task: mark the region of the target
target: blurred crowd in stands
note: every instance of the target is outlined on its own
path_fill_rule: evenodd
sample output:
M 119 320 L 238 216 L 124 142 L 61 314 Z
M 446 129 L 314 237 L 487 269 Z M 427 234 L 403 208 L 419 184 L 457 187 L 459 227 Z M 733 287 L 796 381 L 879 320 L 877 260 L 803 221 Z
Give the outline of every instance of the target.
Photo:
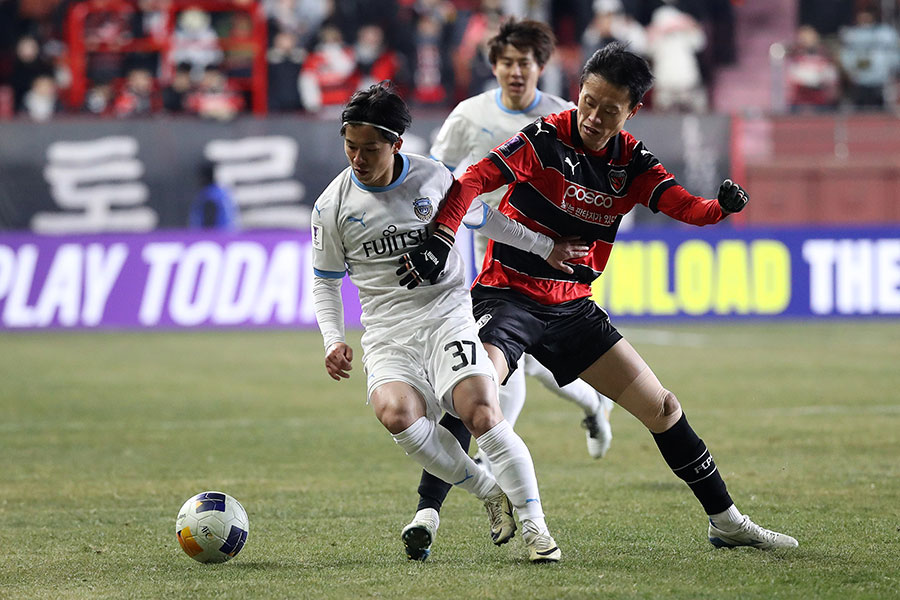
M 852 11 L 848 10 L 843 19 L 834 20 L 816 14 L 815 9 L 800 14 L 801 25 L 797 29 L 795 38 L 784 46 L 777 45 L 775 59 L 783 62 L 787 91 L 787 106 L 793 112 L 813 111 L 818 112 L 830 111 L 840 107 L 867 110 L 897 108 L 897 82 L 900 71 L 900 39 L 896 25 L 882 21 L 880 13 L 884 3 L 864 0 L 852 3 Z
M 541 81 L 543 90 L 574 99 L 583 62 L 595 50 L 613 40 L 623 40 L 651 61 L 657 81 L 646 103 L 654 111 L 705 112 L 717 70 L 736 61 L 735 6 L 746 0 L 199 0 L 192 3 L 173 0 L 0 0 L 0 118 L 18 115 L 43 122 L 60 113 L 129 117 L 156 114 L 191 114 L 222 121 L 257 108 L 253 96 L 265 92 L 263 110 L 273 113 L 302 113 L 334 116 L 354 91 L 382 79 L 392 79 L 413 106 L 449 109 L 461 100 L 495 85 L 484 44 L 505 17 L 534 18 L 551 24 L 560 44 Z M 824 40 L 813 26 L 803 26 L 783 53 L 791 107 L 833 107 L 844 101 L 860 106 L 881 106 L 892 101 L 890 95 L 900 62 L 897 29 L 880 21 L 877 12 L 865 10 Z M 79 48 L 73 48 L 71 34 L 73 8 L 87 4 Z M 73 71 L 73 52 L 85 55 L 84 67 Z M 262 68 L 266 78 L 253 77 Z

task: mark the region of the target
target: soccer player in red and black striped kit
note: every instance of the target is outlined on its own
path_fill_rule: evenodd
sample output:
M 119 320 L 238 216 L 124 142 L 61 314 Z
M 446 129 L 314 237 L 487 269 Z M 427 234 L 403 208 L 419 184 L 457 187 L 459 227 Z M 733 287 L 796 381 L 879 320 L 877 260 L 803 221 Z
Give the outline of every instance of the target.
M 797 547 L 795 538 L 759 527 L 735 507 L 710 452 L 689 424 L 675 395 L 663 387 L 645 361 L 611 324 L 607 314 L 591 300 L 591 282 L 601 274 L 607 263 L 621 218 L 638 203 L 683 222 L 700 226 L 717 223 L 745 206 L 749 198 L 742 187 L 726 179 L 714 200 L 697 197 L 687 192 L 641 143 L 622 128 L 636 114 L 653 79 L 647 62 L 616 42 L 597 51 L 584 66 L 577 108 L 537 120 L 467 170 L 452 187 L 436 219 L 439 226 L 432 238 L 400 259 L 406 285 L 437 281 L 460 221 L 476 195 L 509 185 L 499 210 L 529 228 L 556 238 L 574 236 L 591 245 L 589 256 L 571 263 L 575 272 L 569 275 L 552 269 L 538 258 L 494 241 L 487 248 L 490 262 L 475 281 L 472 294 L 479 334 L 503 382 L 523 352 L 529 352 L 551 371 L 561 386 L 579 377 L 635 415 L 649 430 L 668 465 L 690 487 L 709 517 L 708 538 L 717 547 L 751 546 L 764 549 Z

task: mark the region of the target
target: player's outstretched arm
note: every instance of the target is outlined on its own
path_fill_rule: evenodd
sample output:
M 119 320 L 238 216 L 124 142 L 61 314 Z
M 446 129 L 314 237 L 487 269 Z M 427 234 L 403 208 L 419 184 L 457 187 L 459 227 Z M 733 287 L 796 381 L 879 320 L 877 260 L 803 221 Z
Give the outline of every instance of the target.
M 335 342 L 327 349 L 325 357 L 325 368 L 331 378 L 337 381 L 351 377 L 349 373 L 352 368 L 353 351 L 351 347 L 343 342 Z
M 546 235 L 534 231 L 481 201 L 476 199 L 472 204 L 463 221 L 466 226 L 474 231 L 491 239 L 527 252 L 537 254 L 553 267 L 568 274 L 576 273 L 584 265 L 569 265 L 567 261 L 585 257 L 589 252 L 591 247 L 577 236 L 568 236 L 555 241 Z M 590 282 L 597 276 L 592 269 L 588 269 L 592 275 Z
M 589 248 L 584 242 L 573 235 L 556 241 L 545 235 L 530 229 L 520 222 L 516 221 L 480 200 L 475 200 L 463 220 L 466 227 L 493 240 L 529 253 L 535 254 L 546 260 L 553 267 L 571 274 L 573 269 L 564 261 L 582 257 L 588 254 Z

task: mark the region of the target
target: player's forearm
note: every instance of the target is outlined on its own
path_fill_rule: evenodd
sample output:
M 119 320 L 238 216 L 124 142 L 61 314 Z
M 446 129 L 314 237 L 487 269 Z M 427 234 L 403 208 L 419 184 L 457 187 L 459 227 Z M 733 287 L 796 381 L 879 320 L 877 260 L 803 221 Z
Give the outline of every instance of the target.
M 505 179 L 500 171 L 489 159 L 485 158 L 468 168 L 462 176 L 453 182 L 448 193 L 437 214 L 436 223 L 448 228 L 455 234 L 475 198 L 480 194 L 492 191 L 497 189 L 506 183 Z
M 722 210 L 717 200 L 704 198 L 692 195 L 680 186 L 674 186 L 662 194 L 657 208 L 666 215 L 685 223 L 700 226 L 717 223 L 723 219 L 726 215 Z
M 499 242 L 527 252 L 536 254 L 546 259 L 553 250 L 554 244 L 553 240 L 547 236 L 529 229 L 519 222 L 513 220 L 506 215 L 479 200 L 473 203 L 463 222 L 477 233 Z
M 342 300 L 340 291 L 341 285 L 341 279 L 332 279 L 320 277 L 314 277 L 312 290 L 315 314 L 319 328 L 322 334 L 325 348 L 330 348 L 334 343 L 345 341 L 345 335 Z

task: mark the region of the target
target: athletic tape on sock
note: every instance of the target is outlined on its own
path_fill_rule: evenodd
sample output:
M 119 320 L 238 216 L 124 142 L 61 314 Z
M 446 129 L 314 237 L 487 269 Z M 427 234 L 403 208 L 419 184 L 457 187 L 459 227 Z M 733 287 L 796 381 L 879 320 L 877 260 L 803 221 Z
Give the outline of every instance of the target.
M 682 414 L 680 407 L 669 415 L 665 414 L 666 399 L 670 392 L 663 387 L 651 369 L 647 366 L 615 400 L 621 406 L 640 420 L 651 431 L 661 432 L 670 429 L 680 418 Z

